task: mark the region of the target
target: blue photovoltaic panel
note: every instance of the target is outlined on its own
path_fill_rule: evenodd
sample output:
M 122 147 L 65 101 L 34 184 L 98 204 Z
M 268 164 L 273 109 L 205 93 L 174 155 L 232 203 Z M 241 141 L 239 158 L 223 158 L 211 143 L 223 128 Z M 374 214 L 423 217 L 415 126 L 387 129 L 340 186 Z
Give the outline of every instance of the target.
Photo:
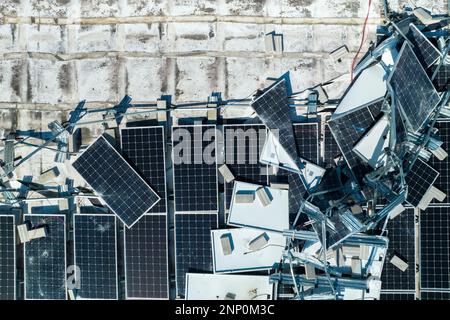
M 439 93 L 447 90 L 449 89 L 450 81 L 450 65 L 446 64 L 441 64 L 440 68 L 439 65 L 435 65 L 430 68 L 430 74 L 434 74 L 437 68 L 439 67 L 439 69 L 437 71 L 436 76 L 433 80 L 433 83 Z
M 402 116 L 409 125 L 413 131 L 418 131 L 422 127 L 436 107 L 440 99 L 438 94 L 433 84 L 417 58 L 411 46 L 405 41 L 394 68 L 388 81 L 394 93 L 396 102 L 402 112 Z
M 280 144 L 291 158 L 296 161 L 298 157 L 294 135 L 290 115 L 290 110 L 287 89 L 285 80 L 283 79 L 268 89 L 259 96 L 256 97 L 252 104 L 253 109 L 255 110 L 259 117 L 279 140 Z
M 262 124 L 253 124 L 249 125 L 224 125 L 225 163 L 231 171 L 237 180 L 257 184 L 267 184 L 267 171 L 268 166 L 260 163 L 260 154 L 266 138 L 266 126 Z M 229 210 L 234 185 L 234 181 L 227 183 L 225 181 L 225 209 Z
M 78 158 L 72 165 L 84 179 L 105 202 L 114 213 L 130 228 L 144 213 L 148 211 L 158 202 L 160 198 L 136 172 L 104 137 L 100 136 L 97 140 L 88 147 Z
M 446 193 L 446 197 L 441 203 L 435 199 L 433 199 L 432 203 L 449 204 L 450 202 L 450 157 L 446 157 L 445 159 L 441 161 L 435 157 L 433 155 L 430 160 L 430 164 L 439 174 L 434 184 L 434 186 L 445 193 Z M 439 130 L 437 136 L 443 143 L 441 147 L 448 152 L 450 149 L 450 121 L 440 120 L 436 122 L 435 127 Z
M 426 163 L 420 159 L 417 159 L 405 177 L 405 181 L 408 187 L 407 197 L 406 199 L 408 203 L 417 208 L 421 200 L 431 187 L 434 183 L 439 175 L 439 173 Z
M 129 299 L 169 299 L 168 268 L 167 219 L 167 215 L 152 215 L 146 214 L 131 228 L 125 228 L 125 257 L 126 297 Z
M 382 290 L 386 290 L 390 291 L 395 290 L 415 290 L 415 244 L 414 209 L 408 207 L 404 212 L 393 219 L 388 220 L 387 229 L 389 241 L 389 245 L 381 279 L 382 281 Z M 408 268 L 403 272 L 392 264 L 389 261 L 393 254 L 398 255 L 408 263 Z
M 24 244 L 25 295 L 25 299 L 34 300 L 40 299 L 47 300 L 63 300 L 67 299 L 66 276 L 66 224 L 64 215 L 37 215 L 25 214 L 24 221 L 30 223 L 32 229 L 43 227 L 46 229 L 46 237 L 35 239 Z
M 166 196 L 166 179 L 165 156 L 165 151 L 164 128 L 160 126 L 156 127 L 143 127 L 123 128 L 121 131 L 121 148 L 124 155 L 131 163 L 161 199 L 147 213 L 167 213 L 166 205 L 167 201 Z
M 421 212 L 420 219 L 420 265 L 421 289 L 450 289 L 450 207 L 433 207 L 429 206 L 426 210 Z
M 218 218 L 217 214 L 175 214 L 175 243 L 176 273 L 177 293 L 180 297 L 185 294 L 185 281 L 186 273 L 191 272 L 211 272 L 213 269 L 211 232 L 210 231 L 218 227 Z
M 323 157 L 325 167 L 335 167 L 336 165 L 334 161 L 334 159 L 338 157 L 340 154 L 340 150 L 338 145 L 332 134 L 328 124 L 325 124 L 324 141 L 324 159 Z
M 441 291 L 423 291 L 422 289 L 421 294 L 421 300 L 450 300 L 450 291 L 445 292 Z
M 172 138 L 173 142 L 174 182 L 175 212 L 217 212 L 218 208 L 218 200 L 217 169 L 215 149 L 216 130 L 215 125 L 204 125 L 202 126 L 185 126 L 173 127 Z
M 414 47 L 414 51 L 417 57 L 422 64 L 425 69 L 426 69 L 432 65 L 438 60 L 440 56 L 440 52 L 438 50 L 424 35 L 414 24 L 410 24 L 410 34 L 408 34 L 408 37 L 412 43 Z
M 293 124 L 294 132 L 298 153 L 301 158 L 317 164 L 319 163 L 319 130 L 318 123 L 300 123 L 298 124 Z
M 383 291 L 380 295 L 380 300 L 415 300 L 415 296 L 414 292 L 408 293 L 384 293 Z
M 101 299 L 118 299 L 117 278 L 117 261 L 116 238 L 116 220 L 114 215 L 100 215 L 76 214 L 74 217 L 74 259 L 75 265 L 79 268 L 80 274 L 76 273 L 77 280 L 79 279 L 81 288 L 77 290 L 77 299 L 92 299 L 96 300 Z
M 16 259 L 15 248 L 15 221 L 14 216 L 4 215 L 0 215 L 0 300 L 14 300 L 16 296 L 16 264 L 15 257 Z

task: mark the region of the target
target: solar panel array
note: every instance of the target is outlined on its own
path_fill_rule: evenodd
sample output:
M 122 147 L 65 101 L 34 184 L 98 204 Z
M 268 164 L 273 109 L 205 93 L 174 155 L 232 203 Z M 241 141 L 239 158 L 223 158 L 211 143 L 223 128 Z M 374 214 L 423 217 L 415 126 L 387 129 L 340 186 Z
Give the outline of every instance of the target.
M 177 294 L 184 297 L 185 291 L 185 278 L 187 272 L 210 272 L 213 270 L 212 251 L 211 233 L 210 231 L 218 227 L 218 214 L 175 214 L 175 249 L 176 271 Z
M 289 189 L 288 193 L 289 197 L 289 213 L 296 215 L 300 209 L 300 205 L 302 200 L 306 195 L 307 191 L 303 182 L 299 174 L 295 173 L 288 173 L 288 177 Z
M 439 59 L 440 55 L 438 50 L 424 35 L 415 25 L 411 24 L 410 29 L 409 39 L 414 47 L 414 51 L 417 57 L 420 61 L 425 69 L 429 67 L 435 63 Z
M 389 243 L 386 259 L 381 278 L 382 282 L 382 290 L 415 290 L 415 238 L 414 215 L 414 209 L 408 208 L 403 213 L 388 221 L 387 227 Z M 408 263 L 408 268 L 403 272 L 388 261 L 394 254 L 398 255 Z
M 77 298 L 84 299 L 118 299 L 116 234 L 116 219 L 114 215 L 102 215 L 76 214 L 74 217 L 74 259 L 75 265 L 79 268 L 80 274 L 76 274 L 77 278 L 80 282 L 80 289 L 77 290 Z
M 450 300 L 450 292 L 431 291 L 421 291 L 421 300 Z
M 37 299 L 54 300 L 63 300 L 67 299 L 66 269 L 66 224 L 64 215 L 36 215 L 26 214 L 23 221 L 30 221 L 32 228 L 45 227 L 47 233 L 46 237 L 32 240 L 24 245 L 25 295 L 25 299 L 33 300 Z
M 450 207 L 428 207 L 425 211 L 421 212 L 420 221 L 420 259 L 421 289 L 450 289 Z
M 268 166 L 259 163 L 260 155 L 266 136 L 267 131 L 265 125 L 261 124 L 253 124 L 251 125 L 224 125 L 225 161 L 226 164 L 235 176 L 237 180 L 251 183 L 262 184 L 267 184 L 267 174 Z M 225 183 L 225 209 L 229 210 L 234 185 L 234 181 L 230 183 Z
M 441 161 L 434 157 L 431 157 L 430 164 L 434 169 L 440 173 L 435 182 L 434 186 L 440 190 L 446 193 L 446 197 L 443 201 L 439 203 L 444 204 L 450 203 L 450 158 L 448 157 Z M 436 121 L 435 127 L 439 130 L 438 133 L 439 139 L 443 141 L 442 148 L 447 151 L 450 150 L 450 121 Z M 431 203 L 437 203 L 439 202 L 434 199 Z
M 124 155 L 137 170 L 137 171 L 146 181 L 159 196 L 162 199 L 156 203 L 147 213 L 166 213 L 167 209 L 166 205 L 167 201 L 166 196 L 166 178 L 165 155 L 165 150 L 164 127 L 158 126 L 156 127 L 143 127 L 123 128 L 121 131 L 121 148 Z
M 421 65 L 410 45 L 405 41 L 395 67 L 388 81 L 395 94 L 397 103 L 402 111 L 402 115 L 409 124 L 414 132 L 419 130 L 427 120 L 439 102 L 440 98 L 427 74 Z
M 439 173 L 426 163 L 420 159 L 417 159 L 405 177 L 405 181 L 408 187 L 407 198 L 407 202 L 413 206 L 417 207 L 423 197 L 431 187 L 434 183 L 439 175 Z
M 129 299 L 169 299 L 168 268 L 167 219 L 166 215 L 152 215 L 146 214 L 131 228 L 125 228 L 125 263 L 126 297 Z
M 111 210 L 129 227 L 133 225 L 139 218 L 159 201 L 159 197 L 114 148 L 102 135 L 87 148 L 72 165 L 85 180 L 106 203 Z
M 16 251 L 15 234 L 15 221 L 14 216 L 0 215 L 0 300 L 14 300 L 16 296 L 16 256 L 15 249 Z
M 319 163 L 319 128 L 318 123 L 301 123 L 299 124 L 293 124 L 294 132 L 298 154 L 302 158 L 317 164 Z
M 267 90 L 253 101 L 252 106 L 260 118 L 278 139 L 281 145 L 290 157 L 295 161 L 298 157 L 296 149 L 296 145 L 290 116 L 290 110 L 285 79 L 283 79 Z
M 430 68 L 430 74 L 434 74 L 434 73 L 439 66 L 436 76 L 433 80 L 433 83 L 437 90 L 437 91 L 441 92 L 446 91 L 449 89 L 450 81 L 450 65 L 446 64 L 442 64 L 441 66 L 435 65 Z
M 212 151 L 211 147 L 215 145 L 216 131 L 215 125 L 204 125 L 200 126 L 187 126 L 173 127 L 172 139 L 173 143 L 174 177 L 175 212 L 212 212 L 218 210 L 218 199 L 217 170 L 215 148 Z M 207 156 L 213 156 L 212 162 L 207 162 Z M 211 140 L 207 139 L 205 135 L 209 135 Z

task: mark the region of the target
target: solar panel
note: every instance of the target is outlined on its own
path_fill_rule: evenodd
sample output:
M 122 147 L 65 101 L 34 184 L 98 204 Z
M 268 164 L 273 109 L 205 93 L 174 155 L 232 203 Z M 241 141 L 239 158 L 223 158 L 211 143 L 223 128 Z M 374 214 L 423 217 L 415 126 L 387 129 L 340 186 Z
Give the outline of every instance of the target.
M 126 293 L 127 299 L 169 299 L 168 266 L 167 220 L 167 215 L 153 215 L 146 214 L 131 228 L 124 228 L 125 238 L 125 271 Z
M 283 79 L 268 89 L 253 101 L 252 106 L 260 118 L 275 135 L 278 139 L 281 145 L 290 157 L 295 161 L 298 157 L 296 147 L 290 115 L 290 110 L 285 79 Z
M 441 92 L 446 91 L 449 89 L 450 79 L 450 65 L 446 64 L 442 64 L 441 66 L 435 65 L 430 68 L 430 74 L 434 74 L 434 73 L 439 66 L 436 76 L 433 81 L 433 83 L 437 91 Z
M 405 42 L 401 50 L 394 69 L 389 78 L 388 82 L 393 90 L 398 106 L 402 112 L 402 116 L 409 125 L 413 131 L 418 131 L 425 123 L 437 105 L 440 99 L 431 81 L 415 55 L 409 44 Z
M 218 208 L 218 203 L 217 170 L 215 149 L 216 141 L 216 130 L 215 125 L 204 125 L 200 126 L 183 126 L 173 127 L 172 138 L 173 149 L 174 177 L 175 212 L 217 212 Z
M 408 187 L 407 197 L 406 201 L 413 206 L 417 207 L 423 197 L 428 191 L 434 183 L 439 175 L 439 173 L 426 163 L 420 159 L 417 159 L 405 177 L 405 181 Z
M 449 238 L 450 230 L 450 207 L 428 207 L 425 211 L 421 212 L 420 219 L 420 264 L 421 288 L 426 289 L 450 289 L 450 242 Z
M 434 184 L 435 187 L 446 193 L 446 198 L 440 203 L 443 204 L 450 203 L 450 156 L 441 161 L 434 157 L 431 157 L 429 164 L 440 173 Z M 438 133 L 439 138 L 443 141 L 442 148 L 447 151 L 450 151 L 450 121 L 443 121 L 441 120 L 436 122 L 435 127 L 439 130 Z M 438 200 L 433 199 L 432 203 L 438 203 Z
M 397 300 L 415 300 L 415 294 L 413 293 L 383 293 L 383 291 L 380 295 L 380 300 L 392 300 L 390 301 Z
M 339 156 L 340 152 L 340 151 L 339 147 L 334 138 L 328 124 L 325 124 L 324 139 L 324 166 L 327 167 L 334 167 L 336 166 L 334 160 L 335 158 Z
M 114 215 L 75 214 L 74 218 L 74 263 L 79 269 L 80 274 L 76 273 L 76 276 L 80 283 L 80 287 L 77 291 L 77 299 L 92 299 L 99 300 L 107 299 L 109 300 L 118 299 L 117 274 L 116 226 L 116 220 Z
M 121 147 L 124 155 L 135 167 L 139 173 L 159 196 L 162 199 L 156 203 L 147 213 L 167 213 L 166 184 L 165 149 L 164 129 L 161 125 L 156 127 L 143 127 L 123 128 L 121 131 Z
M 159 201 L 159 197 L 103 136 L 100 136 L 97 140 L 88 147 L 78 158 L 72 165 L 84 179 L 106 203 L 111 210 L 130 228 L 139 218 Z
M 11 215 L 0 215 L 0 300 L 15 300 L 16 296 L 16 256 L 15 247 L 16 243 L 15 238 L 15 218 Z
M 367 166 L 352 150 L 355 145 L 369 128 L 375 123 L 375 118 L 380 111 L 382 106 L 382 99 L 369 105 L 350 113 L 346 114 L 334 119 L 328 120 L 328 125 L 335 140 L 344 158 L 349 166 L 352 170 L 356 178 L 359 179 L 365 174 Z
M 295 173 L 288 173 L 289 191 L 289 213 L 296 215 L 300 209 L 300 205 L 307 192 L 304 184 L 299 174 Z
M 434 291 L 421 291 L 421 300 L 450 300 L 450 292 Z
M 415 238 L 414 215 L 414 209 L 408 207 L 404 212 L 393 219 L 388 220 L 387 228 L 389 241 L 389 245 L 381 278 L 382 282 L 382 290 L 415 290 Z M 388 261 L 395 254 L 402 257 L 408 264 L 408 268 L 403 272 Z
M 36 215 L 26 214 L 23 221 L 30 221 L 32 228 L 45 227 L 47 233 L 46 237 L 32 240 L 24 244 L 24 253 L 25 299 L 30 300 L 44 299 L 47 300 L 67 300 L 66 267 L 66 224 L 64 215 Z
M 262 184 L 267 184 L 267 174 L 268 166 L 259 163 L 260 158 L 260 154 L 266 138 L 266 127 L 262 124 L 253 124 L 249 125 L 224 125 L 225 163 L 235 176 L 237 180 L 251 183 Z M 225 183 L 225 207 L 227 211 L 230 206 L 234 183 L 234 181 L 230 183 Z
M 185 277 L 187 272 L 211 272 L 213 268 L 211 240 L 211 230 L 218 227 L 218 214 L 175 214 L 175 249 L 176 271 L 177 294 L 181 296 L 185 294 Z
M 298 153 L 302 158 L 317 164 L 319 163 L 319 136 L 318 123 L 300 123 L 298 124 L 293 124 L 294 132 Z
M 420 61 L 425 69 L 429 67 L 435 63 L 440 57 L 440 53 L 438 50 L 424 35 L 414 24 L 410 24 L 410 34 L 407 36 L 414 46 L 414 51 L 417 57 Z

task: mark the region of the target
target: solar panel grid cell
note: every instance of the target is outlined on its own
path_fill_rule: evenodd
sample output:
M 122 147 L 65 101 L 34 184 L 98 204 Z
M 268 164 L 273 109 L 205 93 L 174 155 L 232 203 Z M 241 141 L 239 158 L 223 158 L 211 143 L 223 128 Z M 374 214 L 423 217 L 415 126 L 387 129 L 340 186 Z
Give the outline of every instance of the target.
M 146 214 L 131 229 L 125 228 L 125 257 L 126 295 L 128 299 L 169 299 L 168 270 L 167 231 L 167 223 L 165 215 L 150 215 Z
M 408 203 L 415 207 L 417 207 L 423 197 L 428 191 L 434 183 L 439 175 L 439 173 L 426 163 L 421 160 L 422 159 L 417 159 L 405 177 L 405 181 L 408 187 L 407 199 L 406 199 Z
M 121 130 L 121 143 L 122 151 L 126 158 L 130 160 L 132 164 L 136 167 L 138 172 L 161 198 L 147 213 L 166 213 L 167 210 L 166 205 L 167 201 L 166 196 L 166 180 L 165 153 L 164 127 L 135 127 L 133 128 L 125 128 Z
M 77 292 L 77 298 L 84 299 L 106 299 L 111 300 L 118 299 L 117 276 L 116 224 L 116 220 L 114 215 L 99 215 L 77 214 L 74 217 L 74 258 L 75 264 L 79 269 L 80 274 L 75 274 L 80 282 L 80 288 Z
M 25 299 L 33 300 L 37 299 L 54 300 L 63 300 L 67 299 L 66 268 L 66 224 L 64 215 L 30 215 L 24 215 L 24 221 L 29 221 L 33 228 L 42 227 L 46 228 L 47 237 L 32 240 L 24 244 L 25 282 Z
M 15 221 L 14 216 L 0 215 L 0 300 L 14 300 L 16 296 L 16 274 L 15 231 Z
M 438 189 L 446 193 L 446 198 L 441 202 L 436 201 L 438 200 L 433 199 L 432 203 L 437 203 L 446 204 L 450 203 L 450 156 L 441 161 L 433 156 L 430 160 L 430 164 L 439 174 L 434 185 Z M 442 148 L 448 152 L 450 149 L 450 121 L 438 121 L 435 126 L 438 130 L 438 137 L 443 141 Z

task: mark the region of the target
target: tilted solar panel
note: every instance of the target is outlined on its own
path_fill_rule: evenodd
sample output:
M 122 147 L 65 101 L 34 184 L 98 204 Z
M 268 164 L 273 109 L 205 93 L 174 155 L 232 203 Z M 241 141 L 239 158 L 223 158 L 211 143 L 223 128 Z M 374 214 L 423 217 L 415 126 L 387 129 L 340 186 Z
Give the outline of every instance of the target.
M 14 300 L 16 297 L 16 256 L 15 225 L 15 217 L 12 215 L 0 215 L 0 300 Z
M 118 299 L 116 232 L 116 219 L 114 215 L 75 214 L 74 217 L 74 262 L 79 271 L 75 273 L 81 287 L 77 290 L 77 299 L 112 300 Z
M 410 24 L 410 32 L 408 35 L 408 37 L 414 46 L 413 48 L 416 55 L 419 60 L 422 64 L 422 66 L 426 69 L 435 63 L 439 59 L 440 55 L 439 51 L 425 36 L 414 24 Z
M 439 173 L 426 163 L 421 160 L 422 159 L 417 159 L 405 177 L 405 181 L 408 187 L 407 198 L 407 202 L 416 208 L 418 206 L 423 197 L 428 191 L 434 183 L 439 175 Z
M 433 203 L 447 204 L 450 203 L 450 157 L 446 157 L 445 159 L 441 161 L 436 158 L 432 156 L 429 163 L 439 174 L 434 185 L 438 189 L 446 193 L 446 197 L 442 202 L 438 202 L 435 198 L 432 202 Z M 448 152 L 450 149 L 450 121 L 446 120 L 440 120 L 436 122 L 435 127 L 439 130 L 438 135 L 439 139 L 441 139 L 443 143 L 441 147 Z
M 409 44 L 405 42 L 401 50 L 393 71 L 389 77 L 388 82 L 394 93 L 394 97 L 405 121 L 408 123 L 412 130 L 416 132 L 422 127 L 436 107 L 440 99 L 438 94 L 433 84 L 417 58 L 413 50 Z
M 104 137 L 101 136 L 85 150 L 72 165 L 84 179 L 105 202 L 112 211 L 130 228 L 144 213 L 148 211 L 161 199 L 136 172 Z
M 319 163 L 319 128 L 318 123 L 299 123 L 293 125 L 297 149 L 300 157 L 307 160 L 317 164 Z
M 66 263 L 66 228 L 65 215 L 45 215 L 25 214 L 23 219 L 31 224 L 31 228 L 37 228 L 44 227 L 46 230 L 46 237 L 35 239 L 24 244 L 25 295 L 25 299 L 30 300 L 44 299 L 45 300 L 67 300 Z
M 127 299 L 169 299 L 169 293 L 168 254 L 167 231 L 167 215 L 162 215 L 146 214 L 131 228 L 125 228 L 124 232 L 125 246 L 125 272 L 126 294 Z

